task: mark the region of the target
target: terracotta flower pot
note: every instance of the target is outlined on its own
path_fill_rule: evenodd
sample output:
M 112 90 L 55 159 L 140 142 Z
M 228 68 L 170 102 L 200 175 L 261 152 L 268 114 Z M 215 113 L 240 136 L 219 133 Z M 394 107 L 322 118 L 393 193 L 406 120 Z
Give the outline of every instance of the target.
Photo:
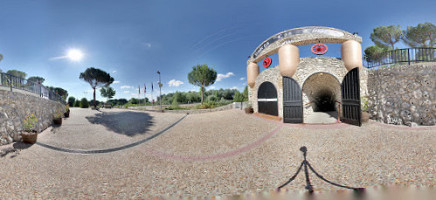
M 32 144 L 36 143 L 37 139 L 37 137 L 38 133 L 36 131 L 28 132 L 26 131 L 21 134 L 23 142 Z
M 70 114 L 70 110 L 66 110 L 68 111 L 64 113 L 64 117 L 68 118 Z
M 63 124 L 62 123 L 62 118 L 56 118 L 54 119 L 53 120 L 54 124 L 59 125 Z

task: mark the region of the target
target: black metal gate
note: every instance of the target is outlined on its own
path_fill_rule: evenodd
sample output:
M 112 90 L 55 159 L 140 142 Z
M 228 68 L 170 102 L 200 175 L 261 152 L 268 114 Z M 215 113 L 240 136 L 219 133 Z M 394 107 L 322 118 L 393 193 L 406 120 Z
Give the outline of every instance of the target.
M 277 90 L 271 82 L 265 82 L 260 85 L 260 86 L 258 90 L 258 112 L 261 113 L 278 116 L 277 94 Z
M 284 76 L 283 79 L 283 118 L 285 123 L 303 123 L 303 112 L 302 97 L 302 93 L 301 89 L 299 85 L 294 79 Z
M 342 95 L 342 112 L 343 114 L 341 118 L 342 122 L 358 126 L 361 126 L 361 116 L 360 87 L 359 72 L 359 68 L 357 67 L 348 72 L 345 76 L 341 85 Z

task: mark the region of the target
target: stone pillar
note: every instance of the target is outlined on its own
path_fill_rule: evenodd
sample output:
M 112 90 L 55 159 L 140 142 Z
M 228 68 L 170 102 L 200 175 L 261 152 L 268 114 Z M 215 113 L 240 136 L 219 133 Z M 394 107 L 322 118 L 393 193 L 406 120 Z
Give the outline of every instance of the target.
M 361 68 L 363 67 L 362 62 L 362 48 L 360 43 L 356 41 L 352 40 L 349 40 L 341 44 L 341 56 L 345 66 L 348 71 L 356 67 L 360 67 Z
M 278 50 L 279 61 L 279 65 L 280 73 L 283 76 L 292 77 L 295 73 L 300 62 L 299 50 L 297 46 L 291 44 L 287 44 L 283 46 Z
M 257 63 L 252 62 L 247 65 L 247 83 L 251 89 L 252 88 L 253 88 L 255 84 L 256 79 L 259 74 L 259 65 L 258 67 Z

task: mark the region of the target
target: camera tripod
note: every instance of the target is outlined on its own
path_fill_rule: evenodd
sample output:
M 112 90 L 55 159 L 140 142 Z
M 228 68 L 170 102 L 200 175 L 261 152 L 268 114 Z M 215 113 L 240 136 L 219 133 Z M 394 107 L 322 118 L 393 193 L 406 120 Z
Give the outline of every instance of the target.
M 309 177 L 309 173 L 308 168 L 319 178 L 326 182 L 335 186 L 353 190 L 358 193 L 362 193 L 365 189 L 366 188 L 357 188 L 341 185 L 330 181 L 326 179 L 318 173 L 317 173 L 306 159 L 307 150 L 308 149 L 304 146 L 299 149 L 303 152 L 304 159 L 298 169 L 296 173 L 285 183 L 277 188 L 278 192 L 280 189 L 288 184 L 294 180 L 301 170 L 304 165 L 305 176 L 306 180 L 306 185 L 305 189 L 306 189 L 310 192 L 308 193 L 313 193 L 313 187 L 311 184 Z

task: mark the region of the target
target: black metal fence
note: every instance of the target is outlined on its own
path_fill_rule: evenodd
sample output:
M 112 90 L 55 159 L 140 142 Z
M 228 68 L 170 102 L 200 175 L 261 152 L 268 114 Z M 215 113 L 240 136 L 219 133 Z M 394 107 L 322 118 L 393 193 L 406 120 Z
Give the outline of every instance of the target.
M 7 87 L 12 91 L 14 89 L 12 88 L 22 90 L 33 93 L 38 95 L 42 98 L 48 99 L 66 104 L 66 101 L 59 95 L 55 92 L 47 88 L 41 84 L 30 81 L 26 79 L 9 74 L 4 73 L 0 73 L 0 86 Z
M 364 67 L 371 68 L 383 66 L 390 66 L 396 64 L 407 64 L 423 62 L 436 62 L 436 48 L 407 48 L 405 49 L 398 49 L 384 52 L 378 55 L 376 55 L 371 58 L 364 57 Z

